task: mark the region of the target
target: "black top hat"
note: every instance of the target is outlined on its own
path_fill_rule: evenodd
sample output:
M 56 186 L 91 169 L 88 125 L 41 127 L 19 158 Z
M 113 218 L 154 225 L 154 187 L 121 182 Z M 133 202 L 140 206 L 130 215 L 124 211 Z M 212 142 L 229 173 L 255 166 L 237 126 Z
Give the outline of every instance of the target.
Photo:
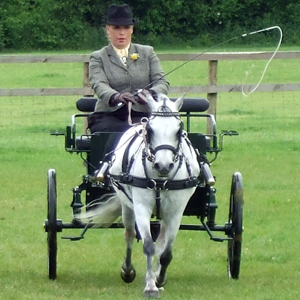
M 126 4 L 120 6 L 112 4 L 108 9 L 107 15 L 106 24 L 111 25 L 117 25 L 121 26 L 130 25 L 137 23 L 137 21 L 132 18 L 132 13 L 130 7 Z

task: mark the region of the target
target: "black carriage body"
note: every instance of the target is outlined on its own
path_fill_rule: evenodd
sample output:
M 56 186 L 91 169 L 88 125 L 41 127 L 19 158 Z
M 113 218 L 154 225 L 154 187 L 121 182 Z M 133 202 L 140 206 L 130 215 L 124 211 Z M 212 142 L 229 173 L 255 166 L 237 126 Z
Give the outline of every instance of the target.
M 74 212 L 84 205 L 88 204 L 92 201 L 101 197 L 102 195 L 112 191 L 110 187 L 104 184 L 97 184 L 94 179 L 95 175 L 106 155 L 106 145 L 119 139 L 123 133 L 115 132 L 98 132 L 91 134 L 83 134 L 79 136 L 76 135 L 76 126 L 75 124 L 76 118 L 86 117 L 89 114 L 78 114 L 73 116 L 73 125 L 67 127 L 67 133 L 65 136 L 65 147 L 68 152 L 72 153 L 74 152 L 79 153 L 85 162 L 87 170 L 87 175 L 83 177 L 83 183 L 78 187 L 73 189 L 74 194 L 72 204 Z M 185 99 L 185 104 L 181 110 L 181 117 L 185 118 L 188 136 L 189 139 L 199 155 L 199 160 L 206 155 L 207 151 L 212 152 L 218 152 L 219 150 L 215 142 L 216 128 L 212 115 L 202 114 L 209 106 L 207 100 L 199 98 Z M 208 212 L 216 209 L 215 196 L 215 189 L 207 184 L 200 184 L 196 189 L 194 194 L 189 201 L 183 215 L 200 217 L 203 219 L 210 213 Z M 212 118 L 213 128 L 214 132 L 210 137 L 201 133 L 194 133 L 190 132 L 191 117 L 198 117 Z M 77 104 L 77 108 L 81 111 L 88 113 L 92 112 L 96 102 L 96 98 L 85 97 L 78 100 Z M 85 202 L 81 198 L 83 190 L 85 193 Z

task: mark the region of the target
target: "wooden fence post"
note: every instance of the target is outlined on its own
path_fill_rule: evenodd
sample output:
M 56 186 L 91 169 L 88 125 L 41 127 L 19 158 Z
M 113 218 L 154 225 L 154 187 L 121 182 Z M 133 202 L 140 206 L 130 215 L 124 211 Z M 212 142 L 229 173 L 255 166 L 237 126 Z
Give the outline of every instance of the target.
M 83 65 L 83 87 L 88 87 L 90 86 L 89 79 L 89 62 L 84 62 Z
M 217 85 L 217 76 L 218 60 L 209 60 L 208 80 L 208 85 Z M 210 105 L 208 110 L 208 114 L 212 114 L 216 119 L 217 107 L 217 93 L 207 93 L 207 99 L 210 103 Z M 209 119 L 207 121 L 207 134 L 212 134 L 213 132 L 212 124 L 211 123 Z
M 84 62 L 83 67 L 83 87 L 90 87 L 89 76 L 89 62 Z M 86 134 L 88 129 L 88 125 L 87 118 L 84 117 L 83 120 L 83 133 Z M 92 95 L 83 95 L 86 97 L 90 97 Z

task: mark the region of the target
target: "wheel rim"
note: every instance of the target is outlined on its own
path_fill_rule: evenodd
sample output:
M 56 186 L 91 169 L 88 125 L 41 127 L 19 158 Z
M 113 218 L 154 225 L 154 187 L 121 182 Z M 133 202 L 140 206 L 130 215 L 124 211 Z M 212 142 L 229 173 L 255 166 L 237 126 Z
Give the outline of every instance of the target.
M 228 236 L 232 239 L 228 241 L 228 274 L 229 278 L 238 279 L 240 270 L 241 253 L 242 243 L 243 221 L 243 189 L 242 178 L 241 174 L 237 172 L 233 175 L 231 189 L 230 197 L 229 218 L 228 222 L 230 225 L 230 233 Z
M 48 251 L 48 269 L 49 279 L 53 280 L 56 278 L 57 260 L 57 224 L 56 220 L 57 214 L 57 204 L 56 181 L 56 175 L 55 170 L 51 169 L 48 172 L 47 196 L 48 206 L 48 210 L 47 214 L 48 220 L 48 229 L 47 233 Z

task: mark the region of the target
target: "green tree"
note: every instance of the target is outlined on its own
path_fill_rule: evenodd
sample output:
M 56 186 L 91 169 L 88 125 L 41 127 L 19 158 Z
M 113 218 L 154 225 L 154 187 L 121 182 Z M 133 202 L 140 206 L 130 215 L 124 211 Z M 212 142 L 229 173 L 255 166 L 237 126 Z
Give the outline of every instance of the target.
M 126 0 L 133 10 L 134 17 L 139 19 L 139 23 L 135 28 L 135 41 L 155 45 L 174 45 L 186 43 L 193 45 L 209 46 L 237 35 L 267 27 L 278 25 L 282 27 L 284 35 L 284 42 L 300 43 L 298 33 L 300 25 L 300 4 L 298 0 L 225 0 L 204 0 L 200 1 L 190 0 Z M 0 2 L 0 49 L 91 49 L 99 48 L 107 43 L 103 28 L 108 6 L 113 2 L 106 0 L 10 0 Z M 245 39 L 238 39 L 238 43 L 266 42 L 274 33 L 268 32 Z M 123 4 L 123 1 L 115 0 L 114 4 Z

